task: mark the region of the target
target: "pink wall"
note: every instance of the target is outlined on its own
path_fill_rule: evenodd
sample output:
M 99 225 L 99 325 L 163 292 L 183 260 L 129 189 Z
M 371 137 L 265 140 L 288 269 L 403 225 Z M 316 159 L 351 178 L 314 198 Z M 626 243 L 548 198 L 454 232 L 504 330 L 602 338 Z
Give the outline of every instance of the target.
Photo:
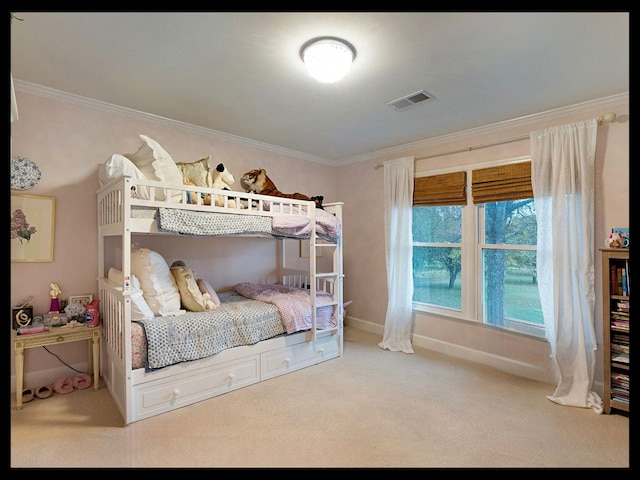
M 47 313 L 50 303 L 49 284 L 56 281 L 62 290 L 61 299 L 69 295 L 86 293 L 97 294 L 97 250 L 96 191 L 99 187 L 97 166 L 115 153 L 135 153 L 140 145 L 139 134 L 144 134 L 159 142 L 176 161 L 195 161 L 210 154 L 213 166 L 222 161 L 237 179 L 232 189 L 241 190 L 238 179 L 245 171 L 263 167 L 281 191 L 324 195 L 326 202 L 337 201 L 334 167 L 304 160 L 248 144 L 235 141 L 191 126 L 111 109 L 69 102 L 17 90 L 19 120 L 11 124 L 12 155 L 27 157 L 36 162 L 42 173 L 41 181 L 31 190 L 10 192 L 56 197 L 54 259 L 53 263 L 11 263 L 11 306 L 30 295 L 34 296 L 34 314 Z M 217 289 L 230 288 L 235 283 L 262 277 L 276 266 L 276 239 L 218 239 L 214 242 L 198 239 L 141 237 L 140 245 L 156 249 L 166 256 L 169 263 L 178 258 L 182 259 Z M 40 347 L 28 350 L 25 356 L 25 385 L 35 387 L 54 382 L 59 376 L 75 374 Z M 88 350 L 82 341 L 48 348 L 67 363 L 85 368 Z M 239 244 L 245 249 L 241 257 L 231 255 Z

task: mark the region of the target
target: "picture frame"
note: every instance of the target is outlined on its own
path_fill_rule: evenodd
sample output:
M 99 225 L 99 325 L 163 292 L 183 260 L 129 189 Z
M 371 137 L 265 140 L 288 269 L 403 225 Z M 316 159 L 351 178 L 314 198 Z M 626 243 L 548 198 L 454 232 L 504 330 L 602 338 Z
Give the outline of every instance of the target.
M 310 256 L 310 243 L 309 241 L 301 240 L 300 243 L 300 258 L 309 258 Z M 318 249 L 317 247 L 316 249 L 316 258 L 322 257 L 322 248 Z
M 55 211 L 56 201 L 54 197 L 19 194 L 11 194 L 11 233 L 10 238 L 11 262 L 53 262 L 54 254 Z
M 82 294 L 78 295 L 69 295 L 67 305 L 74 304 L 79 304 L 85 307 L 87 307 L 93 300 L 93 295 L 91 294 Z

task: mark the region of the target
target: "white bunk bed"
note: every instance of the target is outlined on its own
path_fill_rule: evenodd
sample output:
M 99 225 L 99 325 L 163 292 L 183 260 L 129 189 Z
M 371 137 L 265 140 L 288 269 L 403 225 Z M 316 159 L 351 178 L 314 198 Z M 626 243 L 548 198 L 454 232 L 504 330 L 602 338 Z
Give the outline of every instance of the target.
M 97 193 L 98 221 L 98 285 L 102 328 L 100 374 L 127 424 L 185 406 L 343 355 L 343 286 L 342 235 L 327 238 L 325 228 L 317 217 L 328 214 L 342 223 L 342 203 L 324 204 L 324 210 L 316 209 L 313 202 L 186 185 L 168 185 L 155 181 L 122 176 L 104 185 Z M 131 282 L 125 281 L 131 278 L 132 235 L 145 234 L 169 235 L 174 234 L 198 235 L 190 220 L 186 231 L 168 232 L 177 221 L 171 215 L 196 215 L 197 220 L 209 224 L 212 217 L 216 220 L 203 235 L 211 236 L 246 235 L 282 238 L 283 256 L 277 277 L 280 284 L 308 289 L 311 303 L 311 328 L 293 333 L 284 333 L 254 344 L 228 348 L 206 358 L 181 362 L 154 370 L 132 367 Z M 332 254 L 332 271 L 318 273 L 316 255 L 309 255 L 310 271 L 295 270 L 285 267 L 285 238 L 296 238 L 309 242 L 309 252 L 315 252 L 319 248 Z M 317 329 L 317 311 L 329 305 L 337 320 L 332 328 Z M 108 273 L 112 267 L 120 269 L 125 280 L 122 286 L 109 282 Z M 224 199 L 222 206 L 205 205 L 202 199 L 209 195 Z M 219 227 L 250 222 L 249 232 Z M 317 297 L 328 294 L 331 298 L 319 305 Z M 133 194 L 145 190 L 144 198 Z M 304 231 L 298 229 L 305 224 Z

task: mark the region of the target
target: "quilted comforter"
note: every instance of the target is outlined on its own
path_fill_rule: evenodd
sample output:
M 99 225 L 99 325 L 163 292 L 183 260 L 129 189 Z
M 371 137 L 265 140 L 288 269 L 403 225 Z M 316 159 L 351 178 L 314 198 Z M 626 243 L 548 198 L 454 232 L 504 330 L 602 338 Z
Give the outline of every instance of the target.
M 264 284 L 242 283 L 234 286 L 234 290 L 245 297 L 271 304 L 277 307 L 287 332 L 291 333 L 312 328 L 312 310 L 309 290 L 300 288 L 276 284 Z M 329 329 L 337 326 L 337 319 L 332 305 L 333 299 L 329 292 L 316 292 L 316 303 L 319 307 L 316 313 L 316 329 Z

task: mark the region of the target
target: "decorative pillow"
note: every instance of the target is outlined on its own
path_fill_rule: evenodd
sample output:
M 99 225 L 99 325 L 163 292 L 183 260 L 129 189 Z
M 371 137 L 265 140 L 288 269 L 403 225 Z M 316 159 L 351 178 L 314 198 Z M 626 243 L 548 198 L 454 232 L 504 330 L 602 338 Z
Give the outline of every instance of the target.
M 133 162 L 143 173 L 146 178 L 150 180 L 160 181 L 169 185 L 183 185 L 183 179 L 181 171 L 179 170 L 171 156 L 154 140 L 144 135 L 140 134 L 142 144 L 138 151 L 134 154 L 125 154 L 124 156 Z M 181 192 L 176 190 L 171 193 L 171 201 L 180 202 L 182 197 Z M 161 200 L 165 200 L 165 195 L 163 190 L 156 191 L 156 199 Z
M 122 176 L 129 176 L 138 179 L 146 179 L 144 174 L 133 162 L 123 155 L 114 154 L 104 163 L 99 166 L 99 182 L 101 187 L 108 183 L 113 179 Z M 143 199 L 149 199 L 148 187 L 139 187 L 137 190 L 137 197 Z
M 143 296 L 143 292 L 138 279 L 135 275 L 132 275 L 131 282 L 131 291 L 130 295 L 131 307 L 131 321 L 141 320 L 145 318 L 150 318 L 154 317 L 154 313 L 150 308 Z M 114 268 L 110 268 L 108 275 L 108 279 L 110 282 L 122 287 L 124 286 L 124 281 L 123 272 Z
M 189 311 L 200 312 L 205 311 L 206 304 L 202 294 L 196 282 L 196 278 L 190 268 L 181 261 L 176 261 L 171 266 L 170 270 L 176 281 L 180 295 L 182 307 Z
M 189 181 L 197 186 L 212 188 L 213 181 L 209 165 L 210 156 L 191 163 L 181 162 L 175 162 L 183 177 L 183 181 Z
M 202 279 L 197 279 L 196 282 L 200 291 L 201 291 L 205 300 L 211 302 L 212 307 L 206 309 L 208 310 L 217 309 L 220 305 L 220 300 L 216 292 L 210 284 L 206 281 Z
M 160 254 L 147 248 L 133 249 L 131 255 L 131 272 L 138 277 L 143 293 L 144 298 L 147 302 L 154 315 L 166 316 L 179 315 L 185 313 L 181 308 L 181 302 L 180 293 L 174 278 L 170 271 L 168 264 Z

